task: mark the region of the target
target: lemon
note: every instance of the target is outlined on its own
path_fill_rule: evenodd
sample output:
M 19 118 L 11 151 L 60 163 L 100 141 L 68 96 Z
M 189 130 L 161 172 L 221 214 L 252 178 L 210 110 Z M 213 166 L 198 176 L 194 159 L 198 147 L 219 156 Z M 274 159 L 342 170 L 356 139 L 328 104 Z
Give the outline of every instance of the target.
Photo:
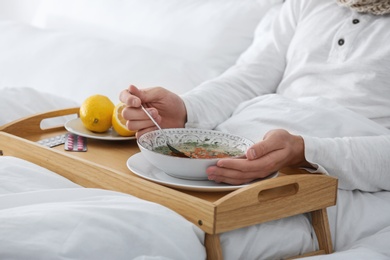
M 79 112 L 81 120 L 85 128 L 89 130 L 94 132 L 101 133 L 105 132 L 112 127 L 112 116 L 115 105 L 107 96 L 96 94 L 98 95 L 93 95 L 89 97 L 84 101 L 80 107 L 80 111 Z
M 120 136 L 124 136 L 126 137 L 135 135 L 136 131 L 132 131 L 128 129 L 126 125 L 126 121 L 122 116 L 122 111 L 125 107 L 125 104 L 121 103 L 120 103 L 116 105 L 112 114 L 112 125 L 114 129 Z

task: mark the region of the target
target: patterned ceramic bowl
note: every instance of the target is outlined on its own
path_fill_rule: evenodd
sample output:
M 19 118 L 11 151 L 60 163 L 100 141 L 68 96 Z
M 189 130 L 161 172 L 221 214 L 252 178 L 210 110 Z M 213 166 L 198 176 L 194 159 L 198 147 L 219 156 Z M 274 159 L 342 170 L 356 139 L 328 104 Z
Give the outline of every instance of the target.
M 217 131 L 197 129 L 175 128 L 177 129 L 165 129 L 163 130 L 168 138 L 168 142 L 177 149 L 190 155 L 192 158 L 183 158 L 172 155 L 166 145 L 166 140 L 163 133 L 159 130 L 146 133 L 136 140 L 142 154 L 151 164 L 168 174 L 174 177 L 192 180 L 207 180 L 206 168 L 214 164 L 222 157 L 232 157 L 244 155 L 246 151 L 254 142 L 242 137 Z

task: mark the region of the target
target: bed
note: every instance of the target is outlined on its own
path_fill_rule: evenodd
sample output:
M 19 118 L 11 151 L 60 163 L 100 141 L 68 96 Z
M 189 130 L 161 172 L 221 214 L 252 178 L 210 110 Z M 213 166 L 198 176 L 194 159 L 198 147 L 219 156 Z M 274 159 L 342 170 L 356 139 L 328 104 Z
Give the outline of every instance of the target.
M 25 1 L 5 0 L 0 3 L 0 53 L 0 126 L 37 113 L 79 106 L 86 97 L 97 93 L 106 95 L 115 103 L 121 90 L 132 84 L 143 88 L 159 85 L 181 94 L 207 80 L 217 76 L 230 67 L 251 44 L 255 33 L 265 28 L 282 4 L 282 0 L 211 0 L 161 0 L 95 1 L 85 0 L 51 1 L 45 0 Z M 175 212 L 163 206 L 122 193 L 108 190 L 84 188 L 44 168 L 13 156 L 0 156 L 0 259 L 206 259 L 204 232 Z M 328 209 L 330 229 L 335 253 L 327 255 L 312 256 L 307 259 L 390 259 L 390 193 L 386 191 L 371 193 L 338 189 L 337 205 Z M 308 215 L 299 215 L 222 233 L 220 237 L 224 259 L 283 259 L 318 249 L 317 239 Z M 310 133 L 317 136 L 331 136 L 368 134 L 375 135 L 390 134 L 388 130 L 327 100 L 319 99 L 307 99 L 294 102 L 270 95 L 262 104 L 265 111 L 276 106 L 282 109 L 273 112 L 274 120 L 265 117 L 257 119 L 266 122 L 258 132 L 263 133 L 275 127 L 285 127 L 299 133 Z M 318 122 L 318 112 L 323 120 L 337 120 L 345 126 L 341 129 L 315 132 L 306 126 Z M 305 112 L 305 120 L 291 126 L 282 120 L 285 106 L 293 108 L 297 119 Z M 44 122 L 48 126 L 62 124 L 71 118 L 65 117 Z M 233 120 L 220 127 L 229 132 L 239 120 Z

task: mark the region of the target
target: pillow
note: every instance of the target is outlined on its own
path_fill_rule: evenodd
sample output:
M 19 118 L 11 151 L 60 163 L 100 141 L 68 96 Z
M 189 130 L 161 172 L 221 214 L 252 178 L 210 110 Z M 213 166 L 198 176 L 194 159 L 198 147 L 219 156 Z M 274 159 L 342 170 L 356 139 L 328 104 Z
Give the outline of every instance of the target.
M 12 21 L 0 21 L 0 32 L 2 36 L 0 43 L 0 70 L 3 74 L 0 78 L 0 87 L 30 87 L 37 90 L 75 100 L 79 104 L 90 95 L 101 94 L 108 96 L 114 103 L 118 102 L 119 92 L 132 84 L 142 88 L 160 85 L 180 95 L 209 79 L 216 77 L 233 64 L 242 52 L 250 45 L 256 25 L 270 7 L 283 0 L 245 0 L 241 1 L 231 0 L 137 0 L 119 1 L 56 0 L 50 1 L 44 0 L 35 18 L 35 23 L 44 25 L 43 30 L 33 26 Z
M 40 92 L 31 88 L 24 87 L 18 88 L 0 88 L 0 112 L 0 126 L 13 121 L 33 114 L 46 112 L 52 110 L 74 107 L 78 106 L 77 102 L 52 94 Z M 66 117 L 61 117 L 44 120 L 43 119 L 41 127 L 46 127 L 63 124 L 73 116 L 64 116 Z
M 41 30 L 28 25 L 10 21 L 0 21 L 0 33 L 2 37 L 0 44 L 0 87 L 29 87 L 44 92 L 60 96 L 80 103 L 90 95 L 97 94 L 107 95 L 116 104 L 119 100 L 119 92 L 132 84 L 142 87 L 148 87 L 160 85 L 180 94 L 194 87 L 209 78 L 217 76 L 219 72 L 210 67 L 206 68 L 200 63 L 192 62 L 181 58 L 173 57 L 152 48 L 120 42 L 115 42 L 105 39 L 85 36 L 69 32 L 62 32 L 55 30 Z
M 46 28 L 59 28 L 107 37 L 123 42 L 129 42 L 158 49 L 173 55 L 177 55 L 193 61 L 203 61 L 204 66 L 216 66 L 221 72 L 233 64 L 240 53 L 248 47 L 252 40 L 254 29 L 265 13 L 272 6 L 282 2 L 282 0 L 188 0 L 131 0 L 123 1 L 119 0 L 107 1 L 72 0 L 45 0 L 36 16 L 35 24 Z
M 41 0 L 1 0 L 0 3 L 0 20 L 5 20 L 10 19 L 23 22 L 30 23 L 32 22 L 32 20 L 36 14 L 36 12 L 40 5 Z

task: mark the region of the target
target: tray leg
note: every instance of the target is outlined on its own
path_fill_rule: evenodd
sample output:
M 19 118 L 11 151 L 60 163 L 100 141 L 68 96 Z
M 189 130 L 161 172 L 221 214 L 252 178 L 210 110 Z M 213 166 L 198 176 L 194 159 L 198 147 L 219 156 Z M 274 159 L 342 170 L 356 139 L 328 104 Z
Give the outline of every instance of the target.
M 205 237 L 205 245 L 206 249 L 207 257 L 208 260 L 221 260 L 223 259 L 221 246 L 220 241 L 219 234 L 207 234 L 206 232 Z
M 329 254 L 333 252 L 331 236 L 331 234 L 328 220 L 327 209 L 325 208 L 311 212 L 312 222 L 313 228 L 316 233 L 320 250 L 324 250 L 325 254 Z

